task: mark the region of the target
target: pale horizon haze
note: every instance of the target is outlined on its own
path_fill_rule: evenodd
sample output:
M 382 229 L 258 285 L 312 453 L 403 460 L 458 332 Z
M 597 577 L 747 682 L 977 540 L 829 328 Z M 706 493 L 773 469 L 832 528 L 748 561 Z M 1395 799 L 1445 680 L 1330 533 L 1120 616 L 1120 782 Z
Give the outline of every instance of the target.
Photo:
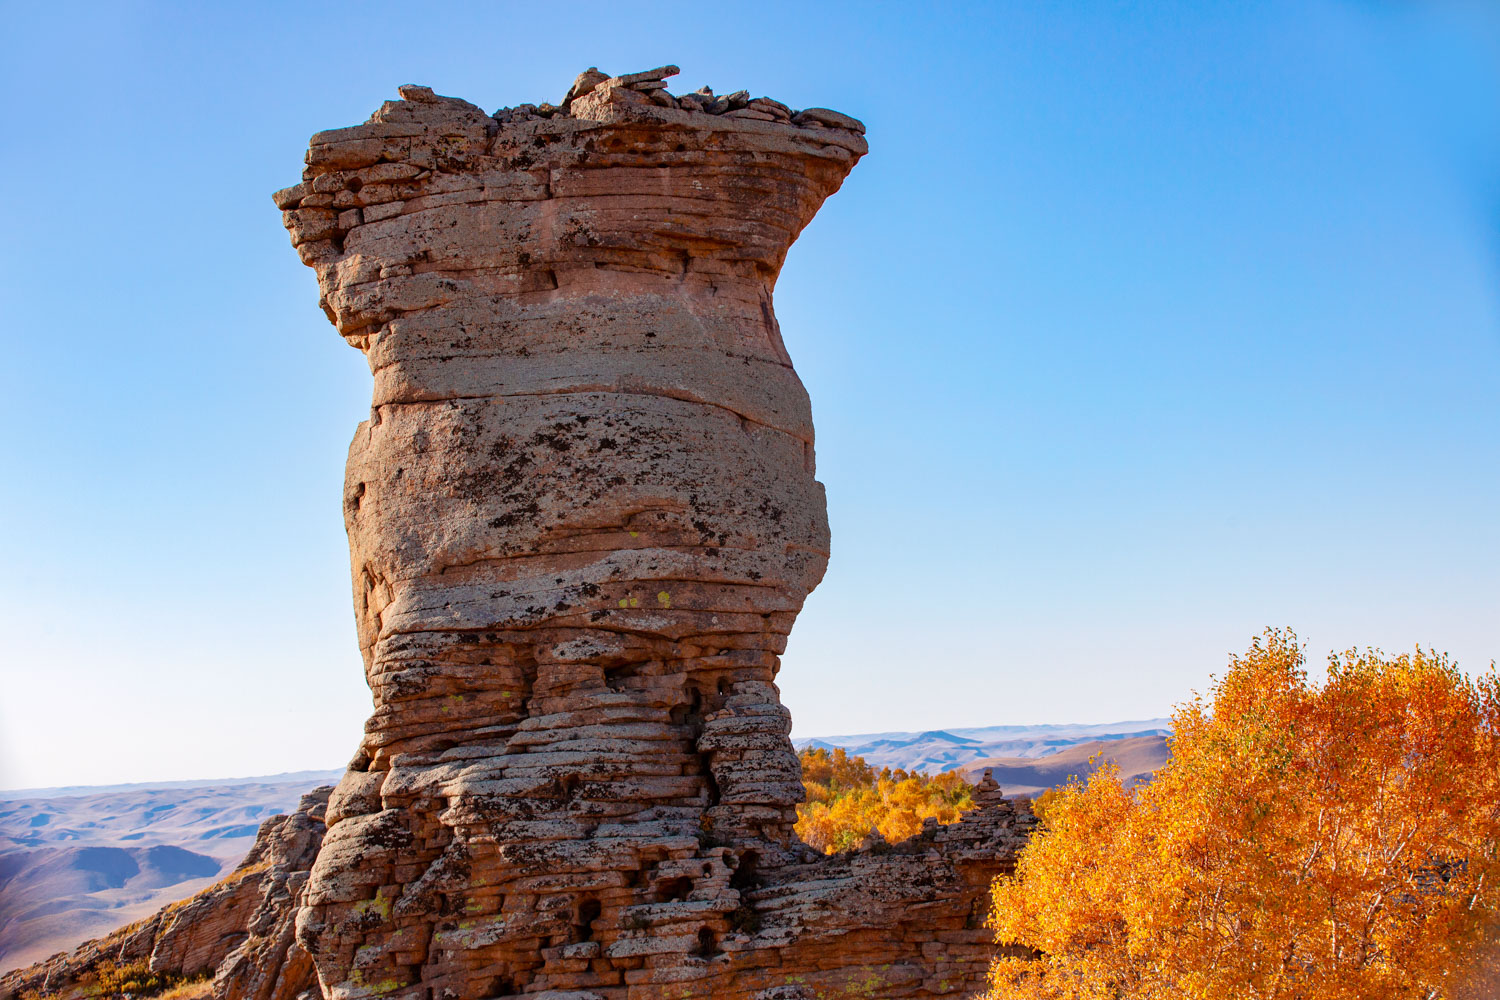
M 833 532 L 832 564 L 794 629 L 778 682 L 798 737 L 1013 724 L 1096 723 L 1160 717 L 1207 685 L 1267 625 L 1295 629 L 1316 669 L 1331 649 L 1436 647 L 1474 672 L 1500 656 L 1500 9 L 1492 4 L 1283 0 L 1245 4 L 1167 3 L 817 4 L 552 10 L 517 4 L 0 4 L 4 20 L 0 318 L 4 347 L 0 449 L 0 789 L 258 775 L 341 766 L 355 751 L 370 704 L 355 639 L 340 500 L 346 444 L 369 408 L 370 373 L 318 310 L 315 278 L 291 249 L 270 192 L 296 182 L 311 133 L 359 123 L 407 82 L 493 108 L 558 100 L 586 66 L 620 74 L 675 62 L 674 93 L 707 85 L 847 112 L 867 123 L 870 152 L 794 246 L 775 293 L 784 340 L 811 395 Z

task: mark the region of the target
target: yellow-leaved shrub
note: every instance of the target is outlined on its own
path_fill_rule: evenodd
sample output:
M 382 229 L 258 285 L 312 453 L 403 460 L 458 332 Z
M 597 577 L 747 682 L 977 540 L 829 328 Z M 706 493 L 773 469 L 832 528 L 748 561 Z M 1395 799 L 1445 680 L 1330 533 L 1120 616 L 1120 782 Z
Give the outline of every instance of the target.
M 877 771 L 859 757 L 849 757 L 844 749 L 811 748 L 800 753 L 807 801 L 798 808 L 797 834 L 809 845 L 828 854 L 859 847 L 873 832 L 893 844 L 920 832 L 925 819 L 934 818 L 940 823 L 954 823 L 963 811 L 973 808 L 970 787 L 960 774 L 950 771 L 934 776 L 887 767 Z
M 1045 803 L 1042 828 L 1021 855 L 1016 871 L 993 886 L 992 925 L 1000 942 L 1032 953 L 998 960 L 992 971 L 992 1000 L 1153 1000 L 1157 998 L 1328 1000 L 1467 1000 L 1499 996 L 1500 942 L 1500 685 L 1493 665 L 1476 679 L 1465 676 L 1445 656 L 1423 651 L 1395 657 L 1356 650 L 1330 659 L 1326 681 L 1310 683 L 1295 635 L 1270 630 L 1202 697 L 1177 709 L 1169 763 L 1146 786 L 1127 790 L 1110 767 L 1061 790 Z

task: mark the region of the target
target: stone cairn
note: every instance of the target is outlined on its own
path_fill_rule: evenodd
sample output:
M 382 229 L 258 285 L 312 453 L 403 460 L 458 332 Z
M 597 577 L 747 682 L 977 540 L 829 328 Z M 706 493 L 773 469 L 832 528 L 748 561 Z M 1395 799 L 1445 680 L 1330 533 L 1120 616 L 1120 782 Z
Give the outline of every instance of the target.
M 774 679 L 792 621 L 824 573 L 830 545 L 823 488 L 815 478 L 811 409 L 772 312 L 772 289 L 790 245 L 867 149 L 859 121 L 825 108 L 796 111 L 768 98 L 667 93 L 674 66 L 614 78 L 590 68 L 560 103 L 485 111 L 412 85 L 359 126 L 314 135 L 301 183 L 275 194 L 300 258 L 317 272 L 323 311 L 374 372 L 374 405 L 350 446 L 344 501 L 359 639 L 375 707 L 359 751 L 326 807 L 327 833 L 299 899 L 293 948 L 311 956 L 323 994 L 336 1000 L 776 998 L 951 996 L 979 988 L 994 948 L 983 924 L 989 881 L 1008 866 L 1033 821 L 990 781 L 978 788 L 979 809 L 907 841 L 824 859 L 794 837 L 801 774 Z M 260 995 L 293 995 L 284 983 Z

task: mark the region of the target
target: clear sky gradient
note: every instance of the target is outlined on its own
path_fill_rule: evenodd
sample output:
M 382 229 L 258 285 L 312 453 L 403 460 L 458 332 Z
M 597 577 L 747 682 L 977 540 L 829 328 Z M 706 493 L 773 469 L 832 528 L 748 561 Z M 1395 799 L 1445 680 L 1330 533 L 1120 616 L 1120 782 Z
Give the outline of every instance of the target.
M 1297 629 L 1314 659 L 1347 645 L 1436 646 L 1476 669 L 1500 654 L 1500 25 L 1494 4 L 1288 3 L 722 4 L 3 4 L 0 289 L 0 469 L 0 787 L 227 776 L 339 765 L 353 753 L 369 703 L 355 642 L 339 496 L 346 445 L 369 403 L 369 372 L 317 310 L 314 274 L 297 262 L 268 195 L 296 181 L 309 134 L 362 121 L 403 82 L 422 83 L 489 108 L 558 99 L 585 66 L 621 73 L 677 62 L 680 90 L 706 84 L 846 111 L 867 121 L 871 152 L 794 247 L 776 294 L 785 339 L 812 396 L 835 543 L 831 567 L 794 631 L 780 682 L 801 734 L 1140 718 L 1167 714 L 1268 624 Z

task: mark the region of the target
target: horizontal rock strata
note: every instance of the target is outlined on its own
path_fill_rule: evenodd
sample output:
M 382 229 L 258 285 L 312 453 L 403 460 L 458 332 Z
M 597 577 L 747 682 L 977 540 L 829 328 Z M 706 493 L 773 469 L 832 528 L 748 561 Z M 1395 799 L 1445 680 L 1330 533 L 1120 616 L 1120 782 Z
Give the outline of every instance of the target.
M 328 804 L 328 827 L 295 927 L 329 998 L 435 1000 L 529 996 L 647 1000 L 684 997 L 945 996 L 977 988 L 992 950 L 981 924 L 988 880 L 1006 865 L 1030 821 L 998 797 L 952 828 L 932 829 L 897 850 L 822 860 L 793 836 L 801 776 L 774 680 L 792 621 L 827 566 L 829 539 L 823 490 L 815 478 L 811 411 L 772 310 L 772 290 L 790 244 L 867 149 L 859 121 L 826 109 L 793 110 L 768 98 L 667 93 L 668 68 L 621 76 L 584 72 L 559 105 L 524 105 L 495 113 L 409 85 L 363 125 L 314 135 L 302 182 L 275 195 L 301 259 L 317 271 L 323 309 L 374 372 L 374 405 L 350 447 L 344 498 L 359 640 L 375 704 L 359 753 Z

